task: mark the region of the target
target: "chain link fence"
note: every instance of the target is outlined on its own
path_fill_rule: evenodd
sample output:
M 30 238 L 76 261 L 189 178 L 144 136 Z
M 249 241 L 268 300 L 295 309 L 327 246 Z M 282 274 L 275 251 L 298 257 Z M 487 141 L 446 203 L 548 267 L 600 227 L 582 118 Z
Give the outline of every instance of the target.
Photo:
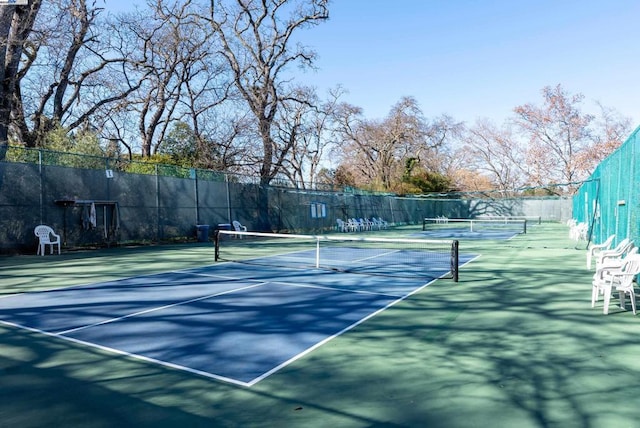
M 640 202 L 638 198 L 640 190 L 640 169 L 637 164 L 638 147 L 640 143 L 640 126 L 630 136 L 617 150 L 599 164 L 594 171 L 589 180 L 583 183 L 573 199 L 573 207 L 574 219 L 579 222 L 588 224 L 588 240 L 596 244 L 604 242 L 609 235 L 616 234 L 614 245 L 626 238 L 630 238 L 636 243 L 640 242 Z
M 37 242 L 32 229 L 39 224 L 47 224 L 63 235 L 64 248 L 119 245 L 131 243 L 174 242 L 197 239 L 206 240 L 216 227 L 227 228 L 233 220 L 239 221 L 250 230 L 305 233 L 317 233 L 335 230 L 336 219 L 380 217 L 393 224 L 422 224 L 423 217 L 446 216 L 452 218 L 468 218 L 485 215 L 536 216 L 548 221 L 560 221 L 571 218 L 571 201 L 562 198 L 463 199 L 404 197 L 388 194 L 374 194 L 350 188 L 337 190 L 298 188 L 283 181 L 267 186 L 260 186 L 259 179 L 207 170 L 151 164 L 17 147 L 11 147 L 0 167 L 0 252 L 35 251 Z

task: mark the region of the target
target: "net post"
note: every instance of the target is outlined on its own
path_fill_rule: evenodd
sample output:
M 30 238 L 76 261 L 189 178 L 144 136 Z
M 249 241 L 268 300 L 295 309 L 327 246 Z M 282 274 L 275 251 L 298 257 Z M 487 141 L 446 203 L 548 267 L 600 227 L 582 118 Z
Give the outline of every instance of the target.
M 219 261 L 219 247 L 220 238 L 219 229 L 216 229 L 214 233 L 214 261 Z
M 452 243 L 451 252 L 451 270 L 454 282 L 458 282 L 459 276 L 459 241 L 455 239 Z
M 523 229 L 523 233 L 526 234 L 527 232 L 527 219 L 524 219 Z

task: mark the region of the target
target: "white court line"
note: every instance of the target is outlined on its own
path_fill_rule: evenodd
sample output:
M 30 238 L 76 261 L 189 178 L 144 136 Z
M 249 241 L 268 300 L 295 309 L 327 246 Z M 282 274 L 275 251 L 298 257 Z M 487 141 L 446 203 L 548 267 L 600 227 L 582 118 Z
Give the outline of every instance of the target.
M 261 286 L 269 282 L 260 283 L 225 291 L 212 294 L 170 304 L 152 308 L 118 317 L 87 325 L 78 327 L 71 329 L 58 332 L 55 334 L 63 335 L 100 325 L 111 323 L 124 319 L 157 311 L 173 307 L 187 304 L 203 300 L 214 297 Z
M 108 347 L 103 345 L 74 338 L 26 326 L 6 321 L 0 320 L 0 324 L 22 329 L 78 344 L 97 349 L 143 361 L 148 362 L 198 375 L 209 378 L 246 387 L 251 386 L 247 383 L 239 380 L 215 374 L 169 362 L 133 353 L 128 352 L 115 348 Z
M 3 295 L 0 295 L 0 299 L 28 294 L 44 293 L 75 289 L 76 288 L 84 288 L 95 287 L 99 288 L 103 287 L 107 284 L 112 284 L 118 287 L 119 283 L 140 278 L 146 278 L 174 274 L 181 274 L 198 275 L 194 272 L 190 272 L 190 270 L 206 268 L 211 268 L 217 265 L 204 265 L 206 266 L 193 267 L 176 270 L 165 271 L 131 276 L 119 278 L 102 280 L 96 282 L 71 285 L 35 290 L 30 290 Z M 235 280 L 242 279 L 223 275 L 216 275 L 210 274 L 211 277 L 218 277 L 224 279 Z M 60 277 L 61 282 L 65 280 Z M 135 287 L 136 285 L 128 285 Z
M 374 292 L 365 290 L 357 290 L 318 285 L 308 284 L 303 284 L 293 283 L 278 281 L 271 281 L 269 283 L 302 288 L 306 288 L 319 289 L 325 290 L 343 292 L 343 293 L 362 294 L 389 297 L 398 297 L 398 294 L 391 294 L 378 292 Z M 420 288 L 433 282 L 435 279 L 425 284 L 419 285 Z
M 398 297 L 397 299 L 392 301 L 383 307 L 358 320 L 334 334 L 326 338 L 289 359 L 259 376 L 247 383 L 249 387 L 250 387 L 306 355 L 333 339 L 338 337 L 368 320 L 393 306 L 425 288 L 435 281 L 435 279 L 415 289 L 409 293 L 400 297 L 396 296 L 389 296 L 392 297 Z
M 117 283 L 139 278 L 145 278 L 165 275 L 173 273 L 181 273 L 189 269 L 181 269 L 182 270 L 175 270 L 151 273 L 145 274 L 135 275 L 119 278 L 100 280 L 96 282 L 77 284 L 72 285 L 48 288 L 36 290 L 31 290 L 0 296 L 0 300 L 2 298 L 26 294 L 46 293 L 77 288 L 85 288 L 99 286 L 103 286 L 106 284 L 112 284 L 116 285 Z M 65 278 L 59 278 L 62 282 Z M 207 265 L 206 267 L 215 266 L 213 265 Z M 193 266 L 191 269 L 196 269 Z
M 212 379 L 246 387 L 250 387 L 254 385 L 323 345 L 391 307 L 417 293 L 435 281 L 435 279 L 414 289 L 409 293 L 402 296 L 372 293 L 396 298 L 385 306 L 354 322 L 350 325 L 299 353 L 289 359 L 250 381 L 246 382 L 169 362 L 112 348 L 62 335 L 63 334 L 137 315 L 161 309 L 230 293 L 241 290 L 254 288 L 275 282 L 268 282 L 241 278 L 227 277 L 222 275 L 202 274 L 189 272 L 189 274 L 223 278 L 231 280 L 246 281 L 255 281 L 256 284 L 189 300 L 120 317 L 87 326 L 56 333 L 49 332 L 6 321 L 0 320 L 0 324 L 11 326 L 57 338 L 120 355 L 201 376 Z M 335 289 L 331 287 L 304 285 L 283 282 L 280 284 L 312 288 L 325 288 L 337 291 L 367 293 L 366 291 L 356 290 Z M 480 257 L 479 255 L 467 261 L 463 266 Z
M 303 351 L 277 366 L 248 382 L 247 383 L 248 388 L 252 386 L 290 364 L 301 358 L 330 341 L 353 329 L 362 323 L 377 315 L 404 300 L 419 292 L 437 280 L 433 278 L 433 280 L 415 289 L 409 293 L 400 297 L 348 326 L 336 333 L 328 337 Z M 480 257 L 480 254 L 461 265 L 461 267 Z M 446 273 L 441 276 L 441 278 L 446 275 Z M 389 296 L 393 298 L 397 296 Z
M 265 282 L 269 283 L 302 288 L 313 288 L 347 293 L 375 295 L 390 297 L 398 297 L 398 294 L 393 294 L 357 289 L 350 289 L 342 287 L 335 287 L 324 285 L 320 285 L 292 282 L 273 280 L 257 279 L 238 277 L 225 277 L 226 279 L 239 281 L 256 282 L 261 283 Z M 320 273 L 314 274 L 319 276 L 326 275 L 332 275 L 335 271 L 323 269 L 319 269 Z M 208 277 L 224 277 L 219 275 L 214 275 L 203 273 L 191 273 L 194 275 Z M 439 278 L 433 278 L 429 282 L 420 284 L 416 280 L 416 287 L 423 287 L 429 284 Z M 445 273 L 441 276 L 444 276 L 448 273 Z
M 378 254 L 371 256 L 363 258 L 352 260 L 348 262 L 352 263 L 358 263 L 363 261 L 385 256 L 393 254 L 399 252 L 399 250 L 394 250 L 389 252 Z

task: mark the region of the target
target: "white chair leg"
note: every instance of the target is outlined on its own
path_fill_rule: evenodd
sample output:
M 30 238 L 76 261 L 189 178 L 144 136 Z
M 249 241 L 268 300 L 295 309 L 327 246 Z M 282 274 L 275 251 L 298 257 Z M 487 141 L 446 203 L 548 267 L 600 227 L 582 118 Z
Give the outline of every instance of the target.
M 624 310 L 626 310 L 625 301 L 626 294 L 624 291 L 620 291 L 619 294 L 620 308 Z
M 597 286 L 593 286 L 592 289 L 592 301 L 591 303 L 593 309 L 595 306 L 596 301 L 598 300 L 599 290 Z
M 632 308 L 634 316 L 635 314 L 636 316 L 636 305 L 634 289 L 629 292 Z
M 608 287 L 607 286 L 604 290 L 604 303 L 603 314 L 607 315 L 608 313 L 611 295 L 611 289 Z

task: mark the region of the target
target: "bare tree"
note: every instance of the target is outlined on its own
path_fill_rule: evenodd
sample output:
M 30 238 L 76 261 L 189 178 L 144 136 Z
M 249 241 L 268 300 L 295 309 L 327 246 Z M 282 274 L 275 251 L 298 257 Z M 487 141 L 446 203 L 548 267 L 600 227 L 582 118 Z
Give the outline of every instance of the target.
M 190 120 L 195 120 L 203 108 L 199 101 L 211 93 L 209 83 L 218 70 L 210 70 L 209 51 L 210 33 L 204 29 L 209 27 L 196 12 L 192 1 L 175 1 L 149 0 L 148 9 L 119 17 L 117 24 L 124 29 L 123 34 L 136 47 L 128 61 L 128 76 L 141 88 L 122 103 L 122 109 L 128 113 L 137 115 L 137 126 L 142 157 L 147 157 L 156 152 L 173 124 L 179 121 L 183 116 L 197 113 Z M 198 131 L 198 126 L 192 128 Z
M 625 140 L 631 132 L 631 119 L 622 116 L 616 110 L 604 106 L 598 102 L 600 113 L 594 121 L 592 135 L 592 144 L 585 150 L 577 155 L 576 164 L 581 177 L 585 177 L 589 176 L 597 165 L 617 149 Z
M 274 152 L 278 155 L 274 160 L 274 164 L 278 167 L 280 174 L 288 177 L 292 184 L 297 187 L 305 188 L 303 169 L 304 162 L 309 151 L 305 144 L 309 140 L 307 117 L 312 114 L 314 106 L 294 99 L 281 104 L 272 125 L 273 132 Z M 304 88 L 300 88 L 300 97 L 311 98 L 316 95 Z
M 222 46 L 220 52 L 226 59 L 230 68 L 234 85 L 240 97 L 246 104 L 254 119 L 253 128 L 261 143 L 261 150 L 257 150 L 254 157 L 262 185 L 267 185 L 281 172 L 283 159 L 292 147 L 293 140 L 289 139 L 285 144 L 275 138 L 274 122 L 283 103 L 296 99 L 295 86 L 290 84 L 288 70 L 291 66 L 312 67 L 315 57 L 314 53 L 300 45 L 294 45 L 293 35 L 305 28 L 316 25 L 328 19 L 327 0 L 230 0 L 226 3 L 210 0 L 210 25 Z M 268 194 L 261 185 L 258 203 L 259 207 L 256 223 L 258 230 L 271 230 Z
M 501 128 L 496 127 L 493 123 L 486 119 L 480 119 L 471 127 L 467 131 L 463 139 L 465 144 L 461 152 L 469 168 L 485 175 L 491 181 L 493 189 L 506 193 L 525 184 L 527 176 L 526 171 L 526 151 L 514 137 L 511 128 L 505 125 Z
M 320 168 L 326 152 L 330 144 L 335 114 L 339 99 L 344 92 L 340 87 L 329 91 L 327 100 L 322 103 L 313 88 L 300 88 L 300 94 L 299 98 L 308 100 L 304 102 L 290 102 L 284 104 L 275 123 L 278 130 L 277 139 L 284 144 L 291 143 L 291 149 L 282 162 L 282 174 L 286 175 L 292 183 L 302 188 L 316 187 Z
M 411 167 L 418 165 L 425 167 L 434 164 L 432 157 L 438 148 L 446 142 L 448 133 L 454 126 L 447 123 L 447 128 L 437 120 L 431 125 L 423 115 L 415 99 L 411 97 L 404 97 L 394 105 L 386 118 L 378 121 L 362 119 L 360 108 L 344 105 L 337 111 L 338 129 L 343 141 L 338 152 L 343 167 L 355 179 L 358 184 L 372 189 L 390 191 L 399 183 L 406 170 L 408 160 Z
M 20 80 L 24 74 L 19 71 L 20 60 L 27 47 L 27 40 L 41 6 L 41 0 L 31 0 L 28 6 L 0 5 L 0 62 L 1 70 L 0 97 L 0 160 L 5 159 L 9 138 L 9 131 L 12 120 L 11 114 L 14 109 L 16 97 L 16 91 L 20 84 Z
M 29 146 L 44 145 L 47 133 L 61 125 L 67 130 L 100 128 L 100 119 L 108 116 L 113 104 L 129 95 L 135 88 L 116 88 L 113 82 L 122 81 L 121 69 L 126 60 L 126 56 L 113 51 L 108 43 L 109 35 L 103 31 L 100 18 L 102 10 L 95 1 L 77 0 L 52 0 L 43 7 L 29 37 L 29 48 L 21 69 L 24 76 L 16 93 L 16 100 L 13 107 L 14 130 L 19 139 Z
M 256 129 L 262 144 L 262 152 L 260 156 L 259 172 L 262 184 L 267 184 L 280 172 L 281 166 L 277 159 L 283 159 L 283 152 L 291 149 L 290 145 L 279 146 L 275 139 L 272 127 L 278 111 L 283 103 L 296 97 L 295 91 L 288 83 L 287 68 L 296 65 L 304 67 L 312 66 L 315 56 L 313 52 L 299 45 L 293 45 L 292 37 L 294 33 L 328 19 L 327 0 L 238 0 L 226 2 L 217 2 L 211 0 L 210 21 L 212 27 L 222 44 L 221 52 L 225 57 L 231 69 L 234 83 L 242 99 L 246 102 L 256 121 Z
M 195 148 L 194 166 L 202 168 L 210 168 L 223 170 L 234 165 L 231 161 L 236 156 L 229 156 L 229 150 L 236 141 L 236 137 L 242 133 L 241 126 L 242 121 L 232 116 L 221 117 L 222 113 L 219 107 L 229 98 L 230 85 L 227 79 L 226 68 L 217 63 L 213 55 L 207 55 L 200 64 L 207 66 L 191 67 L 186 68 L 184 95 L 182 99 L 184 114 L 182 119 L 192 126 Z M 221 126 L 222 122 L 229 125 Z
M 334 171 L 330 173 L 336 185 L 355 185 L 356 182 L 363 182 L 365 177 L 364 174 L 367 171 L 361 172 L 356 163 L 352 161 L 354 153 L 357 149 L 358 145 L 363 145 L 366 139 L 364 132 L 365 122 L 362 108 L 346 103 L 341 103 L 335 107 L 335 128 L 336 139 L 333 143 L 330 152 L 331 156 L 338 159 L 339 164 Z
M 564 90 L 560 84 L 555 87 L 545 87 L 542 91 L 544 100 L 542 106 L 527 104 L 515 108 L 516 124 L 527 139 L 529 144 L 527 161 L 531 168 L 530 175 L 530 183 L 542 186 L 547 184 L 570 183 L 581 179 L 580 170 L 576 161 L 578 155 L 588 149 L 591 142 L 590 125 L 594 118 L 592 115 L 582 113 L 580 106 L 585 97 L 581 94 L 571 95 Z
M 422 167 L 429 171 L 441 174 L 445 176 L 451 176 L 459 168 L 461 159 L 455 153 L 454 142 L 460 140 L 465 128 L 463 123 L 457 121 L 449 115 L 443 114 L 427 123 L 426 130 L 426 142 L 423 146 L 420 157 Z

